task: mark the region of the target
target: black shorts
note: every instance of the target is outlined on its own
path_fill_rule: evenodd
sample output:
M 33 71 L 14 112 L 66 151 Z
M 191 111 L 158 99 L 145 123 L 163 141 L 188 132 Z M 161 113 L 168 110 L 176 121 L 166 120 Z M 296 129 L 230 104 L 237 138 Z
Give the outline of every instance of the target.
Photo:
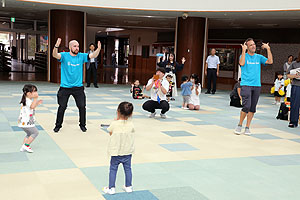
M 274 94 L 275 97 L 284 97 L 284 95 L 280 95 L 278 91 L 275 91 Z
M 242 105 L 243 106 L 242 111 L 246 113 L 250 112 L 255 113 L 256 111 L 256 107 L 258 102 L 261 89 L 261 87 L 251 86 L 241 86 Z

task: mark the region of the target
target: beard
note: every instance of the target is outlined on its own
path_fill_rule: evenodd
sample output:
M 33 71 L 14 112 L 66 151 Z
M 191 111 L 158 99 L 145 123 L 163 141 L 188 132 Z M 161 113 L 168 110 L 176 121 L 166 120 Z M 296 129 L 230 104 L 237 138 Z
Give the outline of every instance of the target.
M 77 55 L 79 51 L 77 50 L 73 51 L 70 51 L 74 54 Z

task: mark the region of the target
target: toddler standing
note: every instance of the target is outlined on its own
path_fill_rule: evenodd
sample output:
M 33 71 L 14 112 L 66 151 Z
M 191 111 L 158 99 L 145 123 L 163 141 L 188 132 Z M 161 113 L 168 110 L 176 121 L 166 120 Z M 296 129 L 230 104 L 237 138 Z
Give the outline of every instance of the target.
M 110 139 L 108 148 L 108 152 L 111 157 L 110 165 L 109 180 L 109 186 L 103 188 L 103 192 L 109 194 L 115 194 L 115 186 L 116 176 L 119 164 L 123 164 L 125 175 L 125 186 L 122 188 L 127 192 L 132 192 L 132 180 L 131 161 L 132 155 L 134 151 L 134 127 L 131 118 L 133 111 L 133 105 L 128 102 L 123 102 L 119 104 L 117 111 L 117 119 L 111 123 L 107 130 L 108 130 L 110 135 Z
M 190 99 L 191 93 L 192 93 L 191 88 L 193 85 L 193 83 L 189 82 L 188 83 L 188 78 L 185 74 L 183 77 L 182 75 L 182 81 L 183 83 L 181 85 L 183 100 L 182 108 L 184 109 L 188 109 L 187 105 L 190 103 Z

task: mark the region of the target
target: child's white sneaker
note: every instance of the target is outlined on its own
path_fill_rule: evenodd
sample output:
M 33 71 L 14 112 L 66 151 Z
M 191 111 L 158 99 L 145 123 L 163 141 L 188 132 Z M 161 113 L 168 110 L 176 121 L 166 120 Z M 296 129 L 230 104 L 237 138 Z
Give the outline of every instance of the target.
M 189 108 L 187 107 L 182 108 L 185 110 L 189 110 Z
M 101 190 L 106 194 L 111 194 L 111 195 L 115 194 L 115 188 L 113 188 L 109 189 L 109 187 L 105 187 Z
M 27 151 L 29 153 L 33 153 L 33 150 L 29 147 L 28 147 L 24 144 L 23 144 L 20 150 L 22 152 Z
M 126 187 L 127 186 L 123 186 L 123 190 L 128 193 L 134 192 L 133 191 L 133 190 L 132 186 Z
M 272 103 L 272 105 L 276 105 L 278 103 L 276 101 Z

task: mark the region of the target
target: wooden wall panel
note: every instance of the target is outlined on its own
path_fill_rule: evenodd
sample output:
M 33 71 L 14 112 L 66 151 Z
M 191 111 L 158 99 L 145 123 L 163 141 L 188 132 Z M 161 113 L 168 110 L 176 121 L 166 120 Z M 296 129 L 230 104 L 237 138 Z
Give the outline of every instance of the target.
M 50 82 L 60 83 L 60 63 L 56 59 L 52 57 L 52 51 L 57 40 L 57 38 L 61 38 L 62 40 L 59 50 L 59 52 L 68 51 L 68 45 L 70 40 L 78 40 L 80 47 L 80 52 L 84 52 L 84 46 L 83 48 L 84 42 L 84 13 L 79 11 L 65 10 L 50 10 L 50 20 L 49 24 L 50 28 L 50 55 L 51 53 L 50 60 Z

